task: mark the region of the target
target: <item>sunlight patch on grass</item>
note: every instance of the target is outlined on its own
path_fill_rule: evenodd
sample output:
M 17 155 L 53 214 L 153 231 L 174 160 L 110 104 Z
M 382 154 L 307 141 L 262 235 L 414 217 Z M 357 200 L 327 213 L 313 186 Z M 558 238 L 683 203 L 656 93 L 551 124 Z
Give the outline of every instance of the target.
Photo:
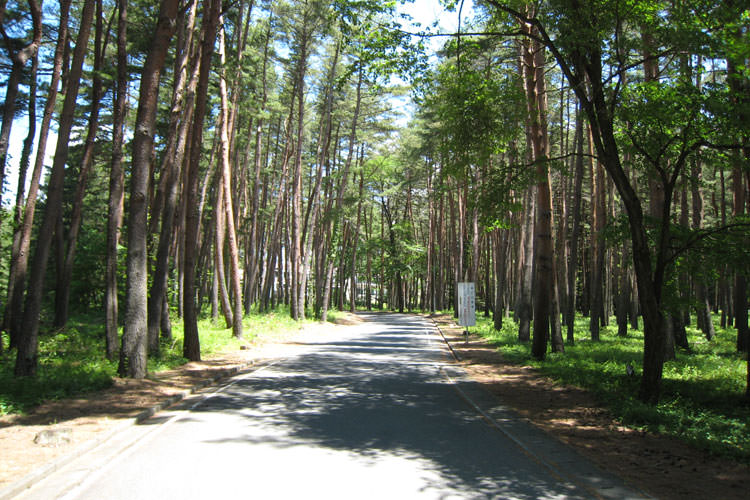
M 33 377 L 15 378 L 13 374 L 15 351 L 5 350 L 0 357 L 0 415 L 22 413 L 46 401 L 73 397 L 109 387 L 117 375 L 118 360 L 108 361 L 104 355 L 105 350 L 103 325 L 100 317 L 82 315 L 71 319 L 65 328 L 40 335 L 38 374 Z M 247 344 L 257 337 L 271 337 L 300 328 L 303 323 L 296 322 L 290 318 L 288 310 L 281 309 L 261 314 L 254 312 L 243 318 L 244 336 L 242 340 L 233 337 L 231 328 L 227 328 L 223 320 L 213 321 L 209 318 L 200 320 L 198 325 L 201 345 L 201 355 L 203 359 L 240 349 L 241 344 Z M 188 362 L 182 355 L 183 341 L 183 324 L 178 318 L 172 318 L 173 339 L 161 339 L 159 356 L 149 356 L 147 367 L 149 375 L 174 368 Z M 8 338 L 4 336 L 4 346 L 8 346 Z
M 574 345 L 565 344 L 565 354 L 548 354 L 546 361 L 538 362 L 530 355 L 530 344 L 520 344 L 517 339 L 517 326 L 512 320 L 505 320 L 502 331 L 495 331 L 490 320 L 479 317 L 477 326 L 471 329 L 496 345 L 506 359 L 514 363 L 533 366 L 542 373 L 564 384 L 577 386 L 591 391 L 604 406 L 622 423 L 633 428 L 671 435 L 706 450 L 750 462 L 750 407 L 743 398 L 746 380 L 746 362 L 735 348 L 736 332 L 732 329 L 717 329 L 717 337 L 710 343 L 694 328 L 688 329 L 691 352 L 678 351 L 676 360 L 665 363 L 661 402 L 655 406 L 645 405 L 636 398 L 642 371 L 643 333 L 637 330 L 629 330 L 628 337 L 618 337 L 614 326 L 602 328 L 600 343 L 591 341 L 588 332 L 588 319 L 579 317 L 576 321 L 576 340 Z M 627 376 L 625 368 L 629 362 L 635 368 L 636 376 Z

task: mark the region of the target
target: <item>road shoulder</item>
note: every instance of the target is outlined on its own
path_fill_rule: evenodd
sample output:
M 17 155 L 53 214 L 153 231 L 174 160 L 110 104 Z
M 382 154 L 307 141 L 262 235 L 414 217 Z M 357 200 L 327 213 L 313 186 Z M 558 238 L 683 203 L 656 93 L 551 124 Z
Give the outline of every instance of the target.
M 289 344 L 328 328 L 346 328 L 343 323 L 357 323 L 344 319 L 342 325 L 324 324 L 308 324 L 295 331 L 256 339 L 244 349 L 227 353 L 154 375 L 142 380 L 115 379 L 112 387 L 76 398 L 47 402 L 26 414 L 0 417 L 0 448 L 2 452 L 0 472 L 0 500 L 11 498 L 40 478 L 60 468 L 70 461 L 135 424 L 197 392 L 241 371 L 248 370 L 268 359 L 283 356 Z M 43 440 L 37 436 L 50 436 Z
M 482 339 L 472 335 L 467 344 L 461 328 L 456 327 L 451 315 L 432 315 L 432 319 L 440 329 L 451 348 L 460 359 L 459 363 L 473 379 L 532 424 L 573 448 L 602 469 L 622 478 L 628 483 L 656 498 L 665 499 L 704 498 L 746 499 L 746 485 L 750 483 L 750 466 L 714 456 L 672 438 L 628 429 L 615 420 L 590 394 L 579 388 L 560 385 L 541 375 L 531 367 L 514 365 L 506 362 L 495 348 Z

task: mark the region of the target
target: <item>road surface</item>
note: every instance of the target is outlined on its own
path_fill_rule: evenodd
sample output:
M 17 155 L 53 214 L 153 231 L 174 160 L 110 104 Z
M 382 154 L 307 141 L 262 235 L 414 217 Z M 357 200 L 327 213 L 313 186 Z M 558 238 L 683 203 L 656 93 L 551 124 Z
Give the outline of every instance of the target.
M 400 499 L 551 498 L 643 498 L 613 477 L 601 472 L 561 444 L 529 426 L 473 382 L 449 356 L 442 339 L 429 321 L 413 315 L 361 314 L 366 321 L 357 327 L 337 328 L 294 346 L 288 355 L 236 377 L 214 391 L 192 399 L 177 408 L 124 430 L 122 434 L 59 470 L 19 497 L 25 499 L 209 499 L 232 498 L 277 499 Z

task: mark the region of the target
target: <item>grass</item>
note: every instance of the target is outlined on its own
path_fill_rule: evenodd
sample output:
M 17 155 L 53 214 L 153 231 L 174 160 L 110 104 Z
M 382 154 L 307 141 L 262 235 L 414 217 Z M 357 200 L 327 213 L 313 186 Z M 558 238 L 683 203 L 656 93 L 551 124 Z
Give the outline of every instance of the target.
M 111 386 L 117 371 L 117 360 L 110 361 L 105 358 L 104 330 L 101 317 L 84 315 L 73 318 L 64 329 L 40 335 L 38 374 L 33 377 L 15 378 L 13 374 L 15 351 L 4 351 L 0 358 L 0 415 L 23 413 L 45 401 L 75 397 Z M 294 322 L 285 309 L 279 309 L 264 314 L 252 313 L 244 318 L 244 340 L 235 339 L 223 321 L 213 322 L 210 318 L 199 321 L 201 352 L 203 358 L 239 349 L 240 345 L 257 337 L 273 337 L 300 327 L 300 323 Z M 183 336 L 182 321 L 175 319 L 173 323 L 173 340 L 162 342 L 160 356 L 148 358 L 148 373 L 156 373 L 177 367 L 188 362 L 182 355 Z M 7 335 L 3 340 L 3 346 L 9 345 Z
M 750 406 L 743 398 L 746 376 L 746 362 L 735 350 L 735 330 L 717 328 L 717 338 L 709 343 L 696 329 L 689 329 L 691 352 L 677 352 L 677 360 L 666 362 L 661 403 L 652 407 L 639 402 L 636 397 L 641 369 L 643 332 L 630 330 L 628 337 L 618 337 L 614 327 L 603 327 L 600 343 L 588 339 L 588 318 L 577 318 L 575 345 L 566 345 L 566 354 L 550 354 L 545 362 L 535 361 L 530 354 L 530 344 L 518 344 L 516 325 L 506 320 L 502 331 L 495 331 L 490 320 L 478 316 L 478 325 L 469 329 L 494 343 L 510 362 L 531 365 L 559 382 L 584 388 L 592 392 L 620 422 L 630 427 L 670 435 L 717 454 L 750 462 Z M 41 335 L 40 341 L 38 375 L 30 378 L 13 378 L 14 352 L 4 352 L 0 359 L 0 415 L 22 413 L 45 401 L 72 397 L 109 387 L 116 375 L 117 361 L 109 362 L 104 356 L 103 326 L 98 316 L 78 316 L 70 321 L 66 329 Z M 244 318 L 245 342 L 260 336 L 269 338 L 299 328 L 300 324 L 293 321 L 286 310 L 281 309 L 264 314 L 252 313 Z M 243 341 L 235 339 L 223 323 L 204 319 L 199 322 L 202 356 L 206 357 L 237 349 Z M 161 356 L 149 359 L 149 372 L 153 373 L 174 368 L 186 362 L 182 355 L 182 323 L 176 319 L 173 323 L 173 341 L 162 343 Z M 624 369 L 628 362 L 636 368 L 636 377 L 628 377 Z M 333 321 L 338 313 L 329 311 L 329 320 Z
M 655 406 L 646 405 L 636 398 L 642 365 L 643 333 L 632 329 L 625 338 L 616 336 L 616 326 L 603 327 L 600 342 L 591 341 L 588 337 L 588 318 L 576 318 L 576 341 L 574 345 L 565 344 L 565 354 L 549 354 L 544 362 L 535 361 L 530 354 L 530 344 L 518 344 L 516 325 L 511 321 L 504 321 L 503 331 L 495 331 L 490 320 L 478 317 L 477 326 L 470 329 L 496 344 L 506 359 L 514 363 L 534 366 L 542 373 L 561 383 L 581 387 L 590 391 L 620 422 L 632 428 L 670 435 L 716 454 L 750 462 L 750 406 L 744 398 L 746 378 L 746 360 L 736 352 L 736 330 L 717 328 L 717 337 L 710 343 L 698 330 L 688 328 L 691 352 L 677 351 L 677 359 L 665 363 L 661 402 Z M 637 376 L 626 375 L 626 363 L 633 364 Z

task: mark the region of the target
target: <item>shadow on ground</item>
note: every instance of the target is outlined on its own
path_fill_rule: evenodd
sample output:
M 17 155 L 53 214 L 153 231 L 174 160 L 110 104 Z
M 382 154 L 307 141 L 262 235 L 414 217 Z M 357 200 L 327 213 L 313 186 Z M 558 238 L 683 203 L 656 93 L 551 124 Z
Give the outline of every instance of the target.
M 308 345 L 311 349 L 279 365 L 265 369 L 239 382 L 194 410 L 200 412 L 229 412 L 247 419 L 248 434 L 211 441 L 218 445 L 226 442 L 270 445 L 277 449 L 289 449 L 301 446 L 322 448 L 351 453 L 354 459 L 368 466 L 392 459 L 416 461 L 425 475 L 425 490 L 433 490 L 442 498 L 457 496 L 463 498 L 576 498 L 576 493 L 569 485 L 549 476 L 549 471 L 526 456 L 500 433 L 486 425 L 461 399 L 439 371 L 438 363 L 447 359 L 441 347 L 427 336 L 424 320 L 410 316 L 393 315 L 370 333 L 347 340 L 333 340 Z M 385 321 L 383 316 L 371 316 L 376 321 Z

